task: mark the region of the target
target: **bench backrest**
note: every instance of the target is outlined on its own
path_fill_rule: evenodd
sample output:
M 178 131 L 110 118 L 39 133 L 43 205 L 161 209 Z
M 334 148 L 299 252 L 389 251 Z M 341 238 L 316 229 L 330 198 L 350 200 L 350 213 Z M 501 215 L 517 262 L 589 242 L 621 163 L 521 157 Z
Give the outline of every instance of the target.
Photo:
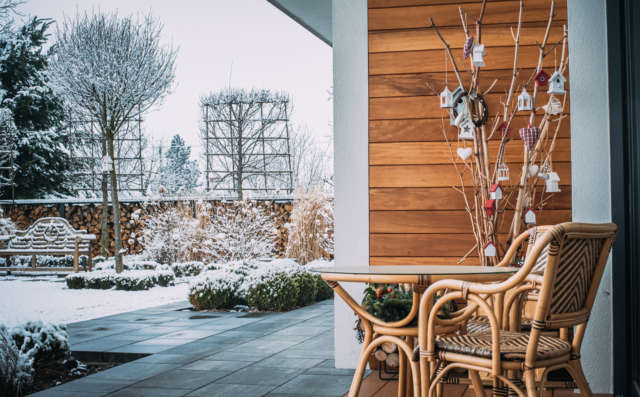
M 55 217 L 47 217 L 39 219 L 26 230 L 17 230 L 14 237 L 8 242 L 8 249 L 13 250 L 74 250 L 76 237 L 88 234 L 83 230 L 75 230 L 66 219 Z M 88 250 L 90 242 L 84 239 L 79 239 L 79 250 Z

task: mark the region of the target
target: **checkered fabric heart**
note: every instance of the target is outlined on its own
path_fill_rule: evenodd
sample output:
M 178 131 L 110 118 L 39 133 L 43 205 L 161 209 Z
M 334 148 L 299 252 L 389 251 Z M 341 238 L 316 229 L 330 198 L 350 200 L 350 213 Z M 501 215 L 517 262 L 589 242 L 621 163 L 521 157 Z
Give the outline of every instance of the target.
M 521 138 L 529 150 L 533 149 L 538 139 L 540 133 L 540 129 L 536 126 L 533 126 L 525 128 L 520 128 L 519 133 Z
M 473 36 L 469 36 L 466 40 L 463 49 L 463 54 L 465 59 L 469 57 L 471 55 L 473 48 L 474 39 Z

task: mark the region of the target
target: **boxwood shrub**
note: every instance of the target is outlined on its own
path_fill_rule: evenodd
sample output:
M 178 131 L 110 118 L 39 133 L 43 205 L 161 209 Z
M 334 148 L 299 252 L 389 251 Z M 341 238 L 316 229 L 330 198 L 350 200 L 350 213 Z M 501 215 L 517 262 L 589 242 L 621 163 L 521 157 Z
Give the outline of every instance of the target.
M 297 303 L 298 306 L 305 306 L 310 304 L 316 301 L 317 297 L 318 289 L 318 285 L 315 276 L 309 272 L 305 270 L 297 272 L 293 276 L 294 280 L 296 281 L 299 287 L 299 293 Z
M 205 264 L 203 262 L 195 261 L 189 262 L 177 262 L 171 265 L 171 269 L 176 277 L 185 277 L 196 276 L 200 274 L 205 268 Z
M 167 268 L 163 268 L 156 270 L 126 270 L 121 273 L 117 273 L 113 270 L 101 270 L 90 272 L 84 272 L 71 274 L 66 277 L 66 282 L 69 289 L 79 289 L 83 288 L 94 289 L 110 289 L 114 287 L 121 290 L 145 290 L 157 285 L 166 287 L 174 283 L 175 277 L 172 271 Z
M 212 270 L 204 273 L 191 282 L 189 290 L 189 300 L 194 307 L 198 310 L 229 309 L 239 304 L 244 303 L 244 299 L 239 294 L 239 290 L 240 286 L 243 281 L 243 276 L 234 272 L 225 270 Z
M 316 301 L 320 301 L 333 298 L 334 292 L 332 288 L 318 275 L 314 274 L 313 276 L 316 282 L 317 290 Z

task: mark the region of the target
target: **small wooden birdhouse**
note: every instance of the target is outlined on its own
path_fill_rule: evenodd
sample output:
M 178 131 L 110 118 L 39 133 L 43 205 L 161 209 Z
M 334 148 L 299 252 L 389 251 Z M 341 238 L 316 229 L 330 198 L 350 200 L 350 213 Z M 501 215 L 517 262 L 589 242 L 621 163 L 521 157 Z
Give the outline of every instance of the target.
M 496 184 L 493 184 L 490 190 L 490 195 L 491 199 L 497 200 L 502 199 L 503 195 L 502 189 L 499 183 L 494 183 Z
M 556 115 L 562 112 L 562 104 L 559 100 L 559 99 L 555 97 L 551 97 L 550 100 L 547 105 L 544 106 L 545 111 L 550 114 L 552 115 Z
M 549 193 L 553 193 L 560 192 L 559 183 L 560 179 L 558 174 L 555 172 L 549 172 L 545 182 L 546 186 L 546 192 Z
M 440 107 L 443 108 L 449 108 L 453 107 L 453 94 L 446 86 L 440 94 Z
M 483 67 L 485 66 L 484 57 L 486 55 L 484 45 L 482 44 L 478 44 L 473 47 L 473 52 L 472 57 L 474 66 L 479 67 Z
M 474 139 L 474 126 L 473 122 L 469 113 L 465 110 L 458 115 L 455 121 L 455 125 L 459 128 L 459 134 L 458 139 Z
M 500 181 L 507 181 L 510 179 L 508 166 L 503 162 L 499 165 L 497 172 L 497 180 Z
M 485 257 L 495 257 L 497 254 L 497 249 L 494 243 L 490 241 L 484 245 L 483 249 Z
M 496 202 L 494 199 L 490 199 L 488 200 L 487 200 L 484 207 L 486 214 L 490 216 L 495 214 L 496 210 Z
M 551 77 L 549 83 L 549 87 L 547 93 L 550 94 L 565 94 L 566 92 L 564 88 L 566 81 L 564 77 L 560 72 L 556 70 Z
M 518 97 L 518 110 L 521 111 L 528 111 L 532 110 L 532 99 L 524 87 L 523 88 L 521 93 Z
M 536 224 L 536 215 L 532 208 L 528 208 L 524 215 L 524 219 L 526 224 Z
M 534 79 L 536 86 L 547 86 L 550 76 L 543 70 L 539 70 L 534 77 Z

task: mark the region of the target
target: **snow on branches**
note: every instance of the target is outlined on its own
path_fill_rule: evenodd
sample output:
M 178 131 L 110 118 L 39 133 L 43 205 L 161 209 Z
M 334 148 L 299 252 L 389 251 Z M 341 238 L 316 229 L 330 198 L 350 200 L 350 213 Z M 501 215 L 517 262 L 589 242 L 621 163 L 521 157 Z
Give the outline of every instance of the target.
M 287 245 L 287 257 L 295 258 L 298 263 L 303 265 L 316 259 L 329 258 L 333 255 L 334 249 L 333 228 L 334 223 L 333 204 L 330 196 L 323 192 L 312 190 L 308 191 L 298 190 L 295 195 L 291 216 L 291 221 L 287 226 L 289 234 Z

